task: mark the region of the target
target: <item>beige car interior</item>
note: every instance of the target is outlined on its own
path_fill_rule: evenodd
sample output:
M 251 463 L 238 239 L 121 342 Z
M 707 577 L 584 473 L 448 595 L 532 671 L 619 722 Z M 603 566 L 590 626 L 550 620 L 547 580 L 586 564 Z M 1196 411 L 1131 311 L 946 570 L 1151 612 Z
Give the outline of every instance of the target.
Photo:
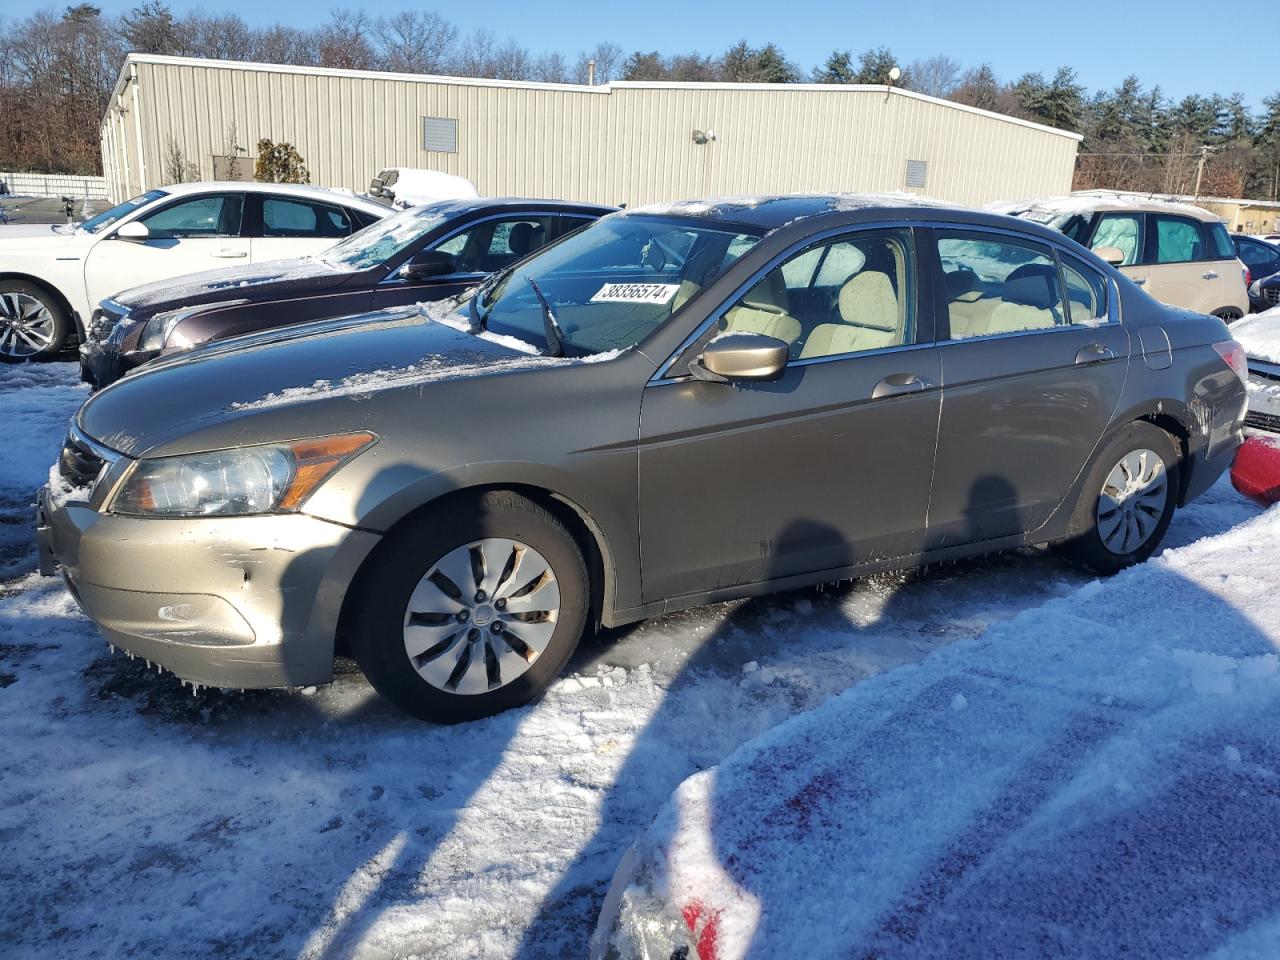
M 1001 296 L 992 296 L 974 271 L 964 267 L 953 269 L 944 275 L 948 299 L 951 339 L 962 339 L 1052 328 L 1069 322 L 1062 316 L 1056 268 L 1050 264 L 1030 263 L 1014 269 L 1003 282 Z M 1091 318 L 1093 313 L 1088 303 L 1071 302 L 1072 318 Z
M 789 344 L 793 358 L 806 359 L 878 349 L 907 342 L 907 312 L 904 300 L 898 293 L 896 279 L 905 275 L 905 256 L 899 244 L 876 239 L 865 244 L 867 255 L 856 257 L 860 268 L 839 285 L 834 312 L 827 307 L 816 314 L 796 309 L 791 302 L 801 291 L 788 290 L 782 268 L 772 270 L 722 317 L 721 329 L 730 332 L 753 332 L 773 337 Z M 838 323 L 830 320 L 833 312 L 839 317 Z

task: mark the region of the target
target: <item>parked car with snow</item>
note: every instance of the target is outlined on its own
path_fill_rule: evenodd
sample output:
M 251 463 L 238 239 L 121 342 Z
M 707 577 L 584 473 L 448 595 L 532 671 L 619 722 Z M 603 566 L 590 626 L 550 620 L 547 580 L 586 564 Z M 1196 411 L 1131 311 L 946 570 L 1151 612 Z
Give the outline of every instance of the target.
M 348 193 L 307 186 L 242 182 L 199 182 L 154 189 L 77 224 L 30 227 L 0 227 L 0 362 L 52 358 L 77 336 L 82 337 L 94 305 L 119 290 L 239 262 L 254 263 L 318 252 L 388 214 L 383 204 Z
M 199 344 L 264 329 L 451 297 L 552 241 L 596 219 L 614 208 L 557 201 L 505 199 L 440 202 L 398 212 L 314 256 L 241 266 L 143 286 L 114 295 L 95 309 L 81 354 L 82 378 L 100 387 L 110 384 L 132 369 L 159 356 L 187 350 Z
M 240 687 L 317 684 L 331 679 L 336 646 L 350 650 L 376 689 L 412 715 L 446 722 L 484 716 L 531 700 L 559 673 L 590 624 L 612 626 L 695 605 L 1027 545 L 1052 544 L 1102 574 L 1145 560 L 1160 543 L 1176 508 L 1203 493 L 1227 468 L 1239 443 L 1244 407 L 1243 354 L 1218 319 L 1162 307 L 1085 248 L 1038 224 L 972 211 L 902 204 L 902 198 L 798 196 L 679 204 L 610 214 L 491 279 L 455 305 L 319 322 L 250 335 L 158 361 L 98 393 L 80 409 L 39 507 L 42 571 L 61 569 L 72 592 L 111 642 L 199 684 Z
M 1229 323 L 1249 313 L 1250 303 L 1244 279 L 1246 273 L 1223 220 L 1203 209 L 1189 204 L 1153 199 L 1105 197 L 1086 194 L 1060 198 L 991 205 L 991 209 L 1047 225 L 1096 252 L 1156 299 L 1167 304 L 1218 317 Z
M 399 167 L 383 169 L 370 181 L 369 194 L 393 206 L 408 207 L 448 200 L 461 200 L 474 199 L 480 196 L 473 182 L 464 177 L 435 170 Z

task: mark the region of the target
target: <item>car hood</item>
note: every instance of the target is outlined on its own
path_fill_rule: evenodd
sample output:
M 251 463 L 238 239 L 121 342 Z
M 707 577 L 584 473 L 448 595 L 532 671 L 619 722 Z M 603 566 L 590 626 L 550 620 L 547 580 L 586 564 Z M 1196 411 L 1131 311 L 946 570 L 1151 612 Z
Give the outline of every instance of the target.
M 510 338 L 469 334 L 457 320 L 435 321 L 413 307 L 283 328 L 229 340 L 148 364 L 95 395 L 80 410 L 77 423 L 84 432 L 106 446 L 129 456 L 162 455 L 282 438 L 267 431 L 297 429 L 296 412 L 301 406 L 375 400 L 385 394 L 408 389 L 419 391 L 425 384 L 507 371 L 536 365 L 568 362 L 535 354 L 533 347 Z M 259 427 L 246 426 L 249 420 L 258 420 Z
M 114 301 L 128 307 L 133 314 L 160 312 L 164 310 L 250 298 L 254 299 L 312 294 L 335 288 L 366 274 L 338 269 L 319 258 L 310 257 L 247 264 L 158 281 L 131 288 L 111 297 Z
M 1231 325 L 1229 329 L 1232 337 L 1243 346 L 1249 358 L 1274 363 L 1280 363 L 1280 311 L 1268 311 L 1267 313 L 1252 315 Z
M 6 259 L 15 255 L 39 255 L 43 252 L 56 250 L 60 253 L 71 251 L 79 252 L 90 248 L 97 239 L 93 235 L 68 228 L 64 225 L 12 224 L 0 226 L 0 251 Z

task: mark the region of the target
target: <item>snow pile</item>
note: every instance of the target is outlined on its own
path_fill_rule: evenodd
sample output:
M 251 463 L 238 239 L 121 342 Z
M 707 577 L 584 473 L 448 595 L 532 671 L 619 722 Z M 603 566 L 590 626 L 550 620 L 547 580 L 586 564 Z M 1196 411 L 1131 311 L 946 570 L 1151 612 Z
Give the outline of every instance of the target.
M 397 168 L 397 179 L 389 188 L 394 194 L 396 204 L 406 206 L 414 206 L 446 200 L 476 198 L 480 195 L 474 183 L 467 178 L 431 169 Z
M 1230 328 L 1231 336 L 1244 347 L 1248 356 L 1255 359 L 1276 363 L 1280 363 L 1280 306 L 1261 313 L 1251 315 L 1233 324 Z
M 1108 582 L 1097 582 L 939 651 L 918 667 L 889 672 L 778 728 L 680 786 L 638 848 L 636 876 L 648 884 L 627 891 L 628 919 L 653 923 L 655 895 L 666 916 L 684 919 L 705 960 L 791 956 L 989 957 L 994 956 L 1204 956 L 1249 958 L 1280 955 L 1280 903 L 1274 893 L 1280 857 L 1280 572 L 1274 562 L 1280 511 L 1274 510 L 1238 529 L 1167 554 Z

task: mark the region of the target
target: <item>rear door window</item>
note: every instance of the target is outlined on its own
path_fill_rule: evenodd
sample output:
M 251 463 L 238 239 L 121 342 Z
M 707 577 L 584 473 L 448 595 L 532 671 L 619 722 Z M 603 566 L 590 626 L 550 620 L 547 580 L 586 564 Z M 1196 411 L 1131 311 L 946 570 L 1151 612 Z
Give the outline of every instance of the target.
M 1057 266 L 1050 251 L 1039 246 L 1009 239 L 939 233 L 937 240 L 948 304 L 950 339 L 957 340 L 1065 327 L 1072 322 L 1064 307 Z
M 1208 259 L 1204 233 L 1199 222 L 1186 218 L 1155 213 L 1151 218 L 1154 224 L 1155 242 L 1155 255 L 1154 262 L 1158 264 L 1170 264 L 1194 262 Z
M 1061 259 L 1071 324 L 1095 325 L 1108 322 L 1110 317 L 1107 279 L 1102 274 L 1073 257 L 1062 255 Z
M 295 198 L 268 196 L 262 200 L 262 229 L 264 237 L 325 238 L 343 238 L 353 233 L 352 219 L 344 208 Z

